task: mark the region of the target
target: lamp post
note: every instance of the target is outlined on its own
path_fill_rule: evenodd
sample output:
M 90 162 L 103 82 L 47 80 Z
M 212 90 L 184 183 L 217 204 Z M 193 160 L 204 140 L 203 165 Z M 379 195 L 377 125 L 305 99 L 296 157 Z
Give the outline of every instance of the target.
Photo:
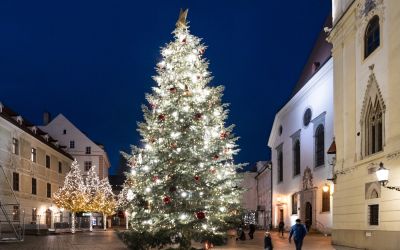
M 400 191 L 400 187 L 392 186 L 388 186 L 387 184 L 389 181 L 389 170 L 385 168 L 382 162 L 380 162 L 378 170 L 376 171 L 376 175 L 378 180 L 381 184 L 382 186 L 393 190 Z

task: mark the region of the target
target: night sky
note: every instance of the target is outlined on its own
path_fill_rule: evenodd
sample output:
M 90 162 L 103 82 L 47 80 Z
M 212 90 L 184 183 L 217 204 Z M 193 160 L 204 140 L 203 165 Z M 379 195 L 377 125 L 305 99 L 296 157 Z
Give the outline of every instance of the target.
M 170 41 L 180 8 L 188 8 L 191 33 L 202 38 L 208 48 L 204 56 L 210 61 L 210 69 L 214 77 L 212 85 L 225 85 L 223 101 L 231 104 L 229 122 L 236 124 L 235 134 L 241 137 L 239 144 L 242 150 L 236 158 L 236 162 L 246 162 L 253 164 L 257 161 L 271 159 L 267 143 L 275 114 L 289 98 L 320 30 L 331 8 L 331 0 L 280 1 L 254 0 L 200 0 L 183 1 L 173 0 L 143 1 L 121 0 L 62 1 L 0 0 L 0 101 L 36 124 L 41 125 L 43 111 L 50 111 L 53 116 L 62 113 L 93 140 L 104 144 L 112 164 L 111 172 L 115 172 L 119 159 L 119 151 L 141 143 L 137 129 L 137 121 L 142 121 L 141 104 L 146 103 L 144 97 L 155 84 L 151 77 L 155 72 L 154 68 L 160 57 L 160 47 Z

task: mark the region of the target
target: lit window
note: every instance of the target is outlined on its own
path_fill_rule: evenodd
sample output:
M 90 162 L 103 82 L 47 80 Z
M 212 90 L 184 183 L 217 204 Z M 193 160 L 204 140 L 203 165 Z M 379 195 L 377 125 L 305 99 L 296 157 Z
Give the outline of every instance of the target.
M 37 152 L 36 148 L 32 148 L 31 151 L 31 160 L 32 162 L 36 162 L 37 160 Z
M 326 192 L 322 191 L 322 212 L 329 212 L 330 210 L 330 188 L 328 185 L 328 191 Z
M 32 208 L 32 222 L 36 222 L 37 220 L 37 209 L 36 208 Z
M 380 35 L 379 18 L 378 16 L 374 16 L 369 22 L 366 29 L 365 33 L 364 44 L 365 49 L 364 54 L 364 58 L 367 58 L 380 44 Z
M 13 214 L 12 212 L 13 216 L 13 221 L 18 221 L 20 220 L 20 216 L 19 207 L 18 205 L 14 205 L 13 208 Z
M 19 143 L 18 139 L 14 138 L 12 140 L 12 152 L 13 154 L 18 155 L 19 153 Z
M 292 197 L 292 214 L 297 214 L 298 207 L 297 202 L 297 194 L 293 194 Z

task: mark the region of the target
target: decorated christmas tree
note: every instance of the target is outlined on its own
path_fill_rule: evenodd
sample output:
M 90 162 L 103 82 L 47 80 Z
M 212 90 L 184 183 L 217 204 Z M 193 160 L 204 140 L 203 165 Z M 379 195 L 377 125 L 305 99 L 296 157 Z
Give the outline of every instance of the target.
M 83 180 L 77 161 L 75 160 L 71 165 L 71 169 L 65 178 L 64 185 L 58 191 L 54 193 L 53 197 L 53 201 L 58 207 L 63 208 L 72 212 L 71 232 L 75 233 L 75 212 L 85 211 L 89 200 L 87 194 L 86 187 Z
M 242 166 L 234 164 L 233 156 L 238 150 L 235 143 L 237 139 L 232 132 L 233 126 L 225 126 L 227 115 L 227 105 L 221 102 L 223 86 L 215 87 L 208 85 L 212 78 L 208 69 L 208 62 L 203 57 L 206 47 L 199 38 L 191 34 L 186 20 L 187 10 L 181 11 L 179 19 L 173 32 L 174 40 L 166 45 L 161 51 L 162 59 L 157 65 L 157 74 L 154 78 L 157 84 L 152 93 L 145 96 L 150 105 L 143 107 L 144 122 L 140 123 L 138 130 L 142 137 L 143 147 L 132 147 L 132 154 L 126 156 L 132 170 L 128 175 L 123 192 L 126 196 L 126 208 L 129 213 L 131 233 L 146 235 L 153 242 L 156 237 L 158 241 L 152 246 L 168 243 L 168 239 L 179 244 L 181 249 L 190 249 L 191 240 L 208 241 L 224 236 L 228 228 L 233 226 L 232 221 L 239 216 L 241 191 L 237 187 L 240 181 L 236 171 Z
M 90 217 L 89 230 L 92 231 L 93 229 L 92 218 L 93 220 L 92 213 L 94 212 L 98 212 L 100 208 L 102 201 L 97 197 L 99 196 L 101 191 L 100 188 L 100 181 L 98 176 L 95 170 L 96 166 L 92 166 L 87 173 L 85 177 L 85 184 L 87 196 L 88 200 L 86 208 L 86 211 L 91 212 Z
M 105 231 L 106 229 L 106 220 L 108 215 L 112 215 L 115 211 L 117 206 L 117 202 L 114 195 L 108 178 L 103 178 L 101 181 L 100 179 L 98 191 L 95 198 L 97 206 L 97 211 L 102 213 L 103 215 L 103 227 Z

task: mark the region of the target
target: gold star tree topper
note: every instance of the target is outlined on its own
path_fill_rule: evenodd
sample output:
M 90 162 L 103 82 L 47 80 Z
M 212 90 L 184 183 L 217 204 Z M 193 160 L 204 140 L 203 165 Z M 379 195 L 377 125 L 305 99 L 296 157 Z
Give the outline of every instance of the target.
M 179 28 L 187 28 L 187 22 L 186 20 L 188 12 L 188 9 L 183 10 L 182 8 L 180 11 L 180 12 L 178 20 L 176 24 L 176 27 Z

